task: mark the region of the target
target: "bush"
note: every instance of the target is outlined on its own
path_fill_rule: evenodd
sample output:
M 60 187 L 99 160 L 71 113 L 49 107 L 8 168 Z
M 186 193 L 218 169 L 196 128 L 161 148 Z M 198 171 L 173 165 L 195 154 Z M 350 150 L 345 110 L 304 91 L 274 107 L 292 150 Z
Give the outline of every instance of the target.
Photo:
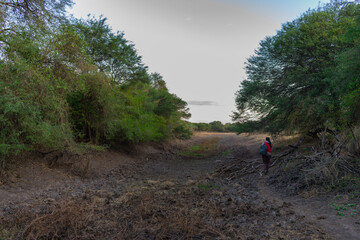
M 132 44 L 127 41 L 120 33 L 114 34 L 105 23 L 106 19 L 93 19 L 88 22 L 78 21 L 74 25 L 58 23 L 54 26 L 43 26 L 33 25 L 19 26 L 8 32 L 0 39 L 3 43 L 0 50 L 0 160 L 5 156 L 14 155 L 27 150 L 62 150 L 80 143 L 100 144 L 107 143 L 116 144 L 120 142 L 134 143 L 154 141 L 160 141 L 172 137 L 188 138 L 191 132 L 183 120 L 190 116 L 183 100 L 167 90 L 165 82 L 159 74 L 149 74 Z M 92 34 L 95 29 L 97 34 Z

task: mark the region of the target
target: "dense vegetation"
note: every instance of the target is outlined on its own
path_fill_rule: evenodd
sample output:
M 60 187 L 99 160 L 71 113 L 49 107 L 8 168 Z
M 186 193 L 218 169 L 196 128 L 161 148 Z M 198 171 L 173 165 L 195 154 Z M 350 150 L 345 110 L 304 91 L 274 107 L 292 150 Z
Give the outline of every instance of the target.
M 238 123 L 228 123 L 224 124 L 220 121 L 212 121 L 214 122 L 206 123 L 191 123 L 193 131 L 198 131 L 217 132 L 236 132 L 234 131 L 238 130 Z
M 314 10 L 308 11 L 294 21 L 285 23 L 275 36 L 267 37 L 260 42 L 260 46 L 248 60 L 246 64 L 247 78 L 242 82 L 239 90 L 236 95 L 237 112 L 232 116 L 238 121 L 237 132 L 267 131 L 276 135 L 284 133 L 291 134 L 298 134 L 300 137 L 295 145 L 287 145 L 291 148 L 275 156 L 271 159 L 280 166 L 274 181 L 291 187 L 292 194 L 309 189 L 319 191 L 359 192 L 360 146 L 359 142 L 360 124 L 359 110 L 360 106 L 360 4 L 356 2 L 335 0 Z
M 0 158 L 3 168 L 6 164 L 5 157 L 29 150 L 63 150 L 79 143 L 104 144 L 133 143 L 163 140 L 172 137 L 189 137 L 190 133 L 187 123 L 183 120 L 189 117 L 187 103 L 175 95 L 169 92 L 161 75 L 157 73 L 150 73 L 131 43 L 124 38 L 124 34 L 120 32 L 114 33 L 107 23 L 105 18 L 82 20 L 65 18 L 65 8 L 70 5 L 72 1 L 48 0 L 8 0 L 0 2 L 0 138 Z
M 234 115 L 234 119 L 241 123 L 238 127 L 238 132 L 245 132 L 260 129 L 274 133 L 279 133 L 285 131 L 292 133 L 311 133 L 315 134 L 326 127 L 333 130 L 340 130 L 358 125 L 360 120 L 358 112 L 360 105 L 360 6 L 358 2 L 341 1 L 334 1 L 322 6 L 317 9 L 308 11 L 293 21 L 285 23 L 275 36 L 267 37 L 260 42 L 260 46 L 248 60 L 246 64 L 247 79 L 242 81 L 240 89 L 236 95 L 237 111 Z

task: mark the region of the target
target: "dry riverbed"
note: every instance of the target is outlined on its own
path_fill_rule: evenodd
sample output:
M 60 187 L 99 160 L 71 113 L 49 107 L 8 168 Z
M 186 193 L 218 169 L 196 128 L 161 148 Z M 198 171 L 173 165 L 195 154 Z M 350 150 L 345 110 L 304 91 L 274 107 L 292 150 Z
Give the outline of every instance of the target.
M 0 239 L 359 239 L 360 233 L 355 221 L 340 220 L 333 211 L 328 199 L 323 200 L 321 210 L 318 200 L 284 196 L 268 183 L 269 176 L 260 176 L 261 160 L 257 152 L 264 135 L 243 135 L 211 133 L 202 133 L 194 136 L 192 140 L 175 142 L 165 145 L 136 147 L 129 153 L 110 151 L 100 153 L 86 154 L 75 159 L 65 155 L 46 156 L 25 162 L 12 171 L 9 181 L 0 185 Z

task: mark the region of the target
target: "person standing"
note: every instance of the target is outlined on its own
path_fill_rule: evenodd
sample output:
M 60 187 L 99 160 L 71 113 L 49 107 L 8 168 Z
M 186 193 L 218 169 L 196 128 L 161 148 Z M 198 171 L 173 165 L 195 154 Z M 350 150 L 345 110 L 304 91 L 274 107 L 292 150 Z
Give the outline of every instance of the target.
M 262 155 L 263 165 L 264 173 L 267 174 L 270 166 L 270 162 L 272 151 L 273 145 L 271 142 L 269 137 L 266 137 L 266 141 L 262 143 L 261 147 L 260 148 L 260 154 Z

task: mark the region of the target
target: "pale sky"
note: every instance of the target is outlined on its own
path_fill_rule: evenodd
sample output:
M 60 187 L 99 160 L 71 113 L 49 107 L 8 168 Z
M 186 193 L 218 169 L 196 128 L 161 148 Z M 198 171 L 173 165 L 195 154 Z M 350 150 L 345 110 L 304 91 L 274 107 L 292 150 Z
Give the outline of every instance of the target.
M 281 30 L 281 24 L 293 20 L 309 9 L 315 8 L 321 3 L 326 3 L 330 0 L 186 0 L 74 0 L 75 4 L 70 11 L 75 17 L 86 19 L 88 14 L 98 16 L 102 15 L 108 19 L 108 23 L 115 32 L 120 31 L 125 33 L 125 38 L 133 43 L 139 54 L 143 57 L 143 63 L 149 67 L 149 72 L 158 72 L 163 76 L 171 93 L 174 93 L 188 103 L 192 116 L 190 122 L 209 122 L 214 121 L 231 122 L 231 114 L 235 109 L 235 94 L 239 87 L 242 80 L 246 78 L 244 67 L 247 58 L 252 55 L 262 39 L 266 37 L 275 35 L 277 30 Z

